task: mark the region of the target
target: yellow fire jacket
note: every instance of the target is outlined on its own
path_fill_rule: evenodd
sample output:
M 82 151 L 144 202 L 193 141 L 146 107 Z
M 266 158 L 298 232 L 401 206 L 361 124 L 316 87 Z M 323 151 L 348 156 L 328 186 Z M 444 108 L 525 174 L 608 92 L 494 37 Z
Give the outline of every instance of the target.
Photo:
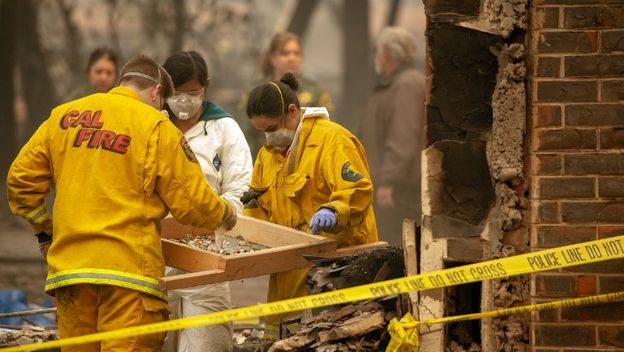
M 326 114 L 310 114 L 308 109 L 302 120 L 296 143 L 285 157 L 280 150 L 266 145 L 260 150 L 254 168 L 251 184 L 251 190 L 264 192 L 259 198 L 247 204 L 244 211 L 246 215 L 304 231 L 310 232 L 310 222 L 313 215 L 322 207 L 335 210 L 337 217 L 337 225 L 334 231 L 330 233 L 324 232 L 320 235 L 335 239 L 340 247 L 373 242 L 377 241 L 376 224 L 372 206 L 373 194 L 365 152 L 359 141 L 348 131 L 341 126 L 328 120 Z M 300 296 L 306 293 L 304 284 L 307 270 L 297 270 L 271 276 L 268 299 L 272 301 Z
M 208 185 L 194 155 L 180 131 L 159 111 L 141 102 L 138 95 L 128 87 L 118 87 L 105 94 L 96 94 L 64 104 L 56 108 L 22 149 L 10 168 L 7 182 L 9 205 L 14 213 L 23 217 L 31 223 L 35 233 L 43 231 L 54 236 L 47 256 L 48 272 L 45 289 L 50 293 L 58 287 L 80 283 L 115 285 L 149 293 L 166 300 L 166 296 L 158 287 L 158 278 L 164 276 L 164 264 L 159 233 L 161 219 L 170 211 L 180 222 L 214 230 L 232 213 L 229 204 L 212 192 Z M 49 192 L 51 180 L 56 185 L 56 192 L 52 222 L 43 199 Z

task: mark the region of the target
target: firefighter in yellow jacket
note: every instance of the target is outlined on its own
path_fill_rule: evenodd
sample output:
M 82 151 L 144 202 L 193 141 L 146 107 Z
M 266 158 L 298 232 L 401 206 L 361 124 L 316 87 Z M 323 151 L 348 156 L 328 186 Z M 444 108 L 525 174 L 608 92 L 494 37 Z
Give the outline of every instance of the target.
M 167 295 L 158 288 L 158 279 L 165 275 L 159 232 L 159 221 L 170 211 L 180 222 L 213 230 L 220 226 L 231 228 L 235 222 L 235 216 L 228 202 L 214 194 L 206 183 L 198 163 L 182 134 L 160 110 L 165 99 L 173 93 L 171 79 L 163 68 L 147 57 L 140 55 L 130 60 L 121 71 L 120 86 L 105 94 L 94 94 L 56 107 L 23 148 L 11 166 L 7 180 L 9 204 L 14 213 L 23 217 L 31 223 L 48 263 L 45 291 L 57 297 L 60 337 L 64 338 L 166 320 L 168 314 Z M 154 334 L 90 344 L 64 347 L 62 351 L 160 351 L 164 334 Z M 57 186 L 52 220 L 48 214 L 44 201 L 52 181 Z
M 279 81 L 269 82 L 256 87 L 250 94 L 247 106 L 247 113 L 253 126 L 266 134 L 267 143 L 259 152 L 254 168 L 250 191 L 243 196 L 246 215 L 293 228 L 335 239 L 340 247 L 377 241 L 377 234 L 372 205 L 373 190 L 365 153 L 361 144 L 351 133 L 339 125 L 330 121 L 326 108 L 301 108 L 295 92 L 299 84 L 293 74 L 287 74 Z M 271 275 L 268 296 L 268 302 L 306 295 L 305 284 L 307 269 Z M 278 328 L 280 316 L 269 316 L 268 320 L 269 330 Z

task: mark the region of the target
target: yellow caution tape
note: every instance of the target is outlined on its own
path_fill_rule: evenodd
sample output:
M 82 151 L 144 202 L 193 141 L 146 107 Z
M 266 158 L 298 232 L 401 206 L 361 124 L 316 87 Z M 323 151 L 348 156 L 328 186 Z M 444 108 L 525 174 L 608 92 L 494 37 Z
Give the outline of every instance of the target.
M 382 297 L 410 292 L 456 285 L 548 270 L 615 259 L 624 258 L 624 235 L 612 238 L 592 241 L 473 264 L 418 275 L 379 282 L 323 293 L 296 298 L 169 321 L 68 338 L 36 344 L 4 348 L 0 352 L 14 352 L 38 350 L 115 339 L 182 329 L 271 315 L 288 313 L 297 311 Z
M 389 322 L 388 329 L 391 338 L 385 352 L 410 352 L 415 351 L 415 348 L 419 346 L 419 337 L 417 327 L 420 323 L 413 318 L 411 314 L 408 313 L 398 321 L 395 317 Z
M 621 301 L 624 301 L 624 291 L 620 292 L 555 301 L 532 305 L 506 308 L 485 312 L 448 317 L 427 319 L 421 322 L 414 320 L 411 314 L 407 313 L 404 317 L 399 320 L 394 318 L 390 321 L 388 329 L 391 336 L 391 340 L 385 352 L 396 352 L 413 351 L 413 349 L 419 345 L 417 326 L 422 325 L 441 324 L 469 320 L 483 319 L 543 310 L 574 307 Z

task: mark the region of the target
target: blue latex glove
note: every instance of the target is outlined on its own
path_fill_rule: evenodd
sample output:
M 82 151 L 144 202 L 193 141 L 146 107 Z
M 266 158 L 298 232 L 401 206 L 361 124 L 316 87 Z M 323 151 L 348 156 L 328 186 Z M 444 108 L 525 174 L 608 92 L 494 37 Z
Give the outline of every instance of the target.
M 337 222 L 337 218 L 335 212 L 331 209 L 326 208 L 322 208 L 314 214 L 311 220 L 311 224 L 312 232 L 315 236 L 319 231 L 331 231 L 335 227 Z

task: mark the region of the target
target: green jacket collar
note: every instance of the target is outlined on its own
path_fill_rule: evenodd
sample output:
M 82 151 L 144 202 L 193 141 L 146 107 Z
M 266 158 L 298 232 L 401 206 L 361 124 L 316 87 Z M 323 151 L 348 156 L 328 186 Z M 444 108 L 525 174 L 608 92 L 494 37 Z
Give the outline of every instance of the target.
M 223 108 L 216 104 L 209 101 L 205 100 L 202 105 L 203 111 L 199 118 L 199 121 L 215 120 L 228 117 L 231 118 L 232 116 L 223 109 Z

